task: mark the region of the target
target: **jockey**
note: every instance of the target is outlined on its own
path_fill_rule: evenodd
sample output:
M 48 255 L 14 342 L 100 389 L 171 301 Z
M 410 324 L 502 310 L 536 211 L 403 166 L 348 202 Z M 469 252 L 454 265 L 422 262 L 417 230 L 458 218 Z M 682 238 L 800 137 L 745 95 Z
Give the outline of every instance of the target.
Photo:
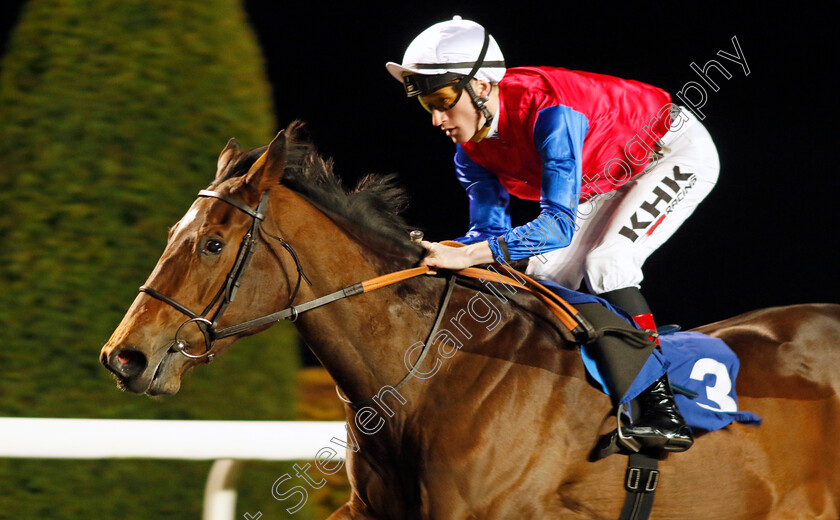
M 456 270 L 483 263 L 529 259 L 528 274 L 577 290 L 585 282 L 588 291 L 627 311 L 642 329 L 656 330 L 652 314 L 639 288 L 643 277 L 641 268 L 646 258 L 672 235 L 714 187 L 720 169 L 716 149 L 706 129 L 690 112 L 672 104 L 666 91 L 635 81 L 562 68 L 526 67 L 506 69 L 499 46 L 480 24 L 459 17 L 428 27 L 408 46 L 401 64 L 389 62 L 386 70 L 404 85 L 408 97 L 417 97 L 431 119 L 456 145 L 454 160 L 456 173 L 469 198 L 470 227 L 466 235 L 455 240 L 468 245 L 460 248 L 426 242 L 426 266 Z M 621 431 L 646 446 L 681 452 L 693 444 L 692 434 L 676 407 L 667 376 L 663 376 L 634 400 L 633 422 Z M 619 336 L 607 335 L 596 342 L 596 362 L 616 406 L 654 349 L 655 333 L 647 348 L 633 348 Z M 508 208 L 510 196 L 539 201 L 541 211 L 537 219 L 513 228 Z M 583 304 L 577 308 L 598 327 L 611 319 Z

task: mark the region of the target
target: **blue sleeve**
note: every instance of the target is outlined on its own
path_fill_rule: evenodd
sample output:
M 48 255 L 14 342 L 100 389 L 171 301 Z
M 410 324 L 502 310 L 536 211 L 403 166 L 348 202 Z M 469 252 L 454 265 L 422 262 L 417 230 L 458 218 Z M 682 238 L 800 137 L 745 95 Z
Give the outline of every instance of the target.
M 542 160 L 541 197 L 540 202 L 541 214 L 531 222 L 505 232 L 501 237 L 506 244 L 509 255 L 505 255 L 496 238 L 488 241 L 494 256 L 516 260 L 526 258 L 568 246 L 575 230 L 575 218 L 582 181 L 582 147 L 588 128 L 588 122 L 584 115 L 566 106 L 554 106 L 540 110 L 534 127 L 534 144 Z
M 472 161 L 459 144 L 454 158 L 457 178 L 466 191 L 469 201 L 470 228 L 466 235 L 454 240 L 466 244 L 470 244 L 501 236 L 512 228 L 509 211 L 509 195 L 494 174 Z

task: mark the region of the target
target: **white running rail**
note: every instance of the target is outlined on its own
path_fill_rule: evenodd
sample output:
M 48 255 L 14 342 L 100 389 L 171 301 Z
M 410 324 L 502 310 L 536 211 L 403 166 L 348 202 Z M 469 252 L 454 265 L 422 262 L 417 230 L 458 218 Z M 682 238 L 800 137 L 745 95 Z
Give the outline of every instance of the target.
M 119 458 L 138 458 L 214 460 L 205 490 L 203 520 L 234 520 L 236 499 L 236 475 L 242 460 L 270 460 L 277 461 L 312 460 L 320 449 L 329 445 L 332 437 L 346 441 L 345 423 L 337 421 L 219 421 L 24 418 L 0 418 L 0 457 L 88 459 Z

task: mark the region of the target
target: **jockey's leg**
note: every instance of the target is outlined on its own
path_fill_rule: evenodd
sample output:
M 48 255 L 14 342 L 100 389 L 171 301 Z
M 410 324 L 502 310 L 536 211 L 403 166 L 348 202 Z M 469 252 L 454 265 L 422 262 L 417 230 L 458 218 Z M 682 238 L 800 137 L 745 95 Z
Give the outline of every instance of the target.
M 717 181 L 720 168 L 716 147 L 704 126 L 688 111 L 684 109 L 674 119 L 677 123 L 662 139 L 662 155 L 643 172 L 628 180 L 619 179 L 622 183 L 617 189 L 582 202 L 577 208 L 574 234 L 568 247 L 540 254 L 530 259 L 527 274 L 537 279 L 549 279 L 571 289 L 577 289 L 584 278 L 590 292 L 600 295 L 609 291 L 640 286 L 643 278 L 642 267 L 647 258 L 674 234 L 712 190 Z
M 644 366 L 656 346 L 653 342 L 640 335 L 634 327 L 605 307 L 597 303 L 576 305 L 580 313 L 597 329 L 612 329 L 587 347 L 587 352 L 595 361 L 614 406 L 618 406 Z M 666 375 L 664 375 L 632 401 L 633 419 L 631 425 L 621 429 L 624 435 L 636 438 L 643 446 L 658 448 L 673 452 L 684 451 L 693 444 L 691 430 L 686 424 L 678 409 Z
M 662 156 L 643 174 L 636 176 L 616 191 L 597 213 L 601 234 L 598 243 L 587 254 L 585 279 L 590 291 L 621 307 L 641 322 L 642 328 L 654 328 L 650 309 L 638 289 L 643 279 L 642 266 L 649 255 L 670 238 L 714 187 L 719 173 L 719 160 L 714 144 L 705 128 L 691 113 L 684 111 L 674 119 L 676 123 L 662 139 Z M 688 448 L 692 443 L 690 434 L 676 406 L 666 375 L 635 399 L 635 422 L 625 430 L 627 434 L 655 443 L 665 437 L 671 445 L 664 448 L 675 451 Z
M 625 288 L 639 288 L 643 280 L 642 267 L 649 256 L 672 237 L 714 187 L 719 173 L 719 162 L 715 146 L 702 124 L 688 113 L 686 122 L 675 132 L 666 134 L 663 156 L 645 172 L 634 177 L 604 200 L 595 217 L 598 228 L 598 241 L 587 251 L 585 280 L 591 293 L 600 295 Z M 646 303 L 640 298 L 625 304 L 633 315 L 649 312 Z
M 637 416 L 630 425 L 621 429 L 625 436 L 632 437 L 640 441 L 642 445 L 659 448 L 672 452 L 680 452 L 689 449 L 693 443 L 693 438 L 691 430 L 680 413 L 675 400 L 667 375 L 665 374 L 633 400 L 633 405 L 638 409 Z
M 716 148 L 707 131 L 694 115 L 683 109 L 674 119 L 673 127 L 662 139 L 662 156 L 644 172 L 626 181 L 616 190 L 589 200 L 578 207 L 575 233 L 569 247 L 544 254 L 530 260 L 528 272 L 537 278 L 548 278 L 573 289 L 579 287 L 582 272 L 590 293 L 601 295 L 632 287 L 640 298 L 638 289 L 643 279 L 642 267 L 646 259 L 672 236 L 716 184 L 720 167 Z M 663 377 L 637 398 L 637 421 L 627 430 L 652 445 L 662 440 L 673 440 L 673 445 L 665 448 L 676 452 L 691 445 L 690 433 L 676 407 L 667 377 Z M 635 377 L 654 345 L 640 350 L 606 337 L 596 345 L 603 368 L 610 376 L 617 392 Z M 631 304 L 626 310 L 636 315 L 649 313 L 646 303 L 642 309 Z
M 649 341 L 628 323 L 609 309 L 598 303 L 586 303 L 575 306 L 584 318 L 597 330 L 610 329 L 614 331 L 626 331 L 626 335 L 616 332 L 605 333 L 592 344 L 587 345 L 586 350 L 596 363 L 603 378 L 613 405 L 618 406 L 647 361 L 656 346 Z
M 625 288 L 609 291 L 599 294 L 599 296 L 630 314 L 636 324 L 642 329 L 657 331 L 657 328 L 652 313 L 645 298 L 637 287 L 625 287 Z M 658 335 L 649 336 L 659 346 Z

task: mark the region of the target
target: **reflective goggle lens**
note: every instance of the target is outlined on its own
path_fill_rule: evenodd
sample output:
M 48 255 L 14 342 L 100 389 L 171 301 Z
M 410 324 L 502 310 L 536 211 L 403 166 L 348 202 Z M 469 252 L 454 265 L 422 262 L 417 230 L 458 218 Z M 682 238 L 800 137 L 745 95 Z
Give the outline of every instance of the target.
M 428 95 L 422 95 L 417 97 L 423 108 L 430 113 L 434 110 L 439 111 L 448 111 L 457 103 L 463 91 L 462 89 L 458 89 L 454 86 L 448 85 Z

